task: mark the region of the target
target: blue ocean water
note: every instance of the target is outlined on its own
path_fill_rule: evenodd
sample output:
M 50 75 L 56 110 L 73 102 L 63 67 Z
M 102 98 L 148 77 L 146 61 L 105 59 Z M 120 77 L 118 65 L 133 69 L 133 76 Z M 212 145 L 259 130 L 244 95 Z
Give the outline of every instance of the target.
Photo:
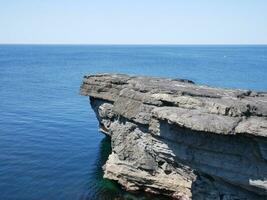
M 101 167 L 107 158 L 110 151 L 109 139 L 98 132 L 98 124 L 87 97 L 79 96 L 79 88 L 84 74 L 103 72 L 114 72 L 190 79 L 198 83 L 215 86 L 251 89 L 260 91 L 267 90 L 267 46 L 111 46 L 101 45 L 97 46 L 53 45 L 0 45 L 0 195 L 1 200 L 77 200 L 87 199 L 91 200 L 104 199 L 150 199 L 144 194 L 133 195 L 122 191 L 118 185 L 111 181 L 103 180 Z

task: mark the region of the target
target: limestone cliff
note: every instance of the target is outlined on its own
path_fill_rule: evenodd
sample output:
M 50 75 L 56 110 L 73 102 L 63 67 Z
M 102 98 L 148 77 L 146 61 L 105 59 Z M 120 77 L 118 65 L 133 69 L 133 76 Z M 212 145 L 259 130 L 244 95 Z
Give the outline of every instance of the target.
M 184 80 L 122 75 L 123 74 L 99 74 L 95 75 L 84 76 L 80 91 L 82 95 L 90 96 L 91 105 L 94 110 L 99 121 L 101 131 L 110 136 L 112 143 L 112 153 L 103 168 L 105 177 L 117 181 L 129 191 L 143 190 L 148 192 L 164 194 L 177 199 L 194 199 L 199 200 L 204 199 L 233 200 L 239 199 L 256 200 L 267 199 L 267 93 L 242 90 L 223 89 L 194 84 L 192 81 Z

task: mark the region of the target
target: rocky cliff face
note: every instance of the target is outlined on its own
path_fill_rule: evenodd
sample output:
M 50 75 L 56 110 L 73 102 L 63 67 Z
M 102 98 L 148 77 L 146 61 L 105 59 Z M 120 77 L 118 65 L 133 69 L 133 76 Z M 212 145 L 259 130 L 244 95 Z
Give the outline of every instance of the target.
M 91 105 L 94 110 L 99 121 L 101 131 L 110 136 L 112 143 L 112 153 L 103 168 L 105 178 L 116 180 L 129 191 L 143 190 L 148 192 L 164 194 L 177 199 L 194 199 L 198 200 L 205 199 L 232 200 L 241 199 L 256 200 L 267 199 L 267 93 L 263 93 L 246 90 L 233 90 L 216 88 L 200 85 L 196 85 L 192 82 L 187 80 L 181 80 L 123 75 L 119 74 L 100 74 L 85 76 L 80 91 L 82 95 L 90 96 Z

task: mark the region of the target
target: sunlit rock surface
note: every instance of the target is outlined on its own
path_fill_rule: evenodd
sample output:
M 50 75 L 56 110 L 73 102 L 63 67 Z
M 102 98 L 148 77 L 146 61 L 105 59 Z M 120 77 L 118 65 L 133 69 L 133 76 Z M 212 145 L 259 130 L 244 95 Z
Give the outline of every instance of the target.
M 100 124 L 100 130 L 111 137 L 112 152 L 104 167 L 104 177 L 110 179 L 118 181 L 125 189 L 131 191 L 142 190 L 147 192 L 164 194 L 177 199 L 194 199 L 199 200 L 203 199 L 230 200 L 245 199 L 250 200 L 267 199 L 267 93 L 244 90 L 234 90 L 217 88 L 194 84 L 192 81 L 138 76 L 131 76 L 119 74 L 99 74 L 84 76 L 80 91 L 82 95 L 90 96 L 91 105 L 95 112 Z

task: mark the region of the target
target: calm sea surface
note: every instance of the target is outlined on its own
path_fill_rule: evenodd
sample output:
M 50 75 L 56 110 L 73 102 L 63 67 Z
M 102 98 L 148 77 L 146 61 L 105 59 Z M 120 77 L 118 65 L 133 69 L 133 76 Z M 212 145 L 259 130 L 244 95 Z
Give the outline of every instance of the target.
M 0 45 L 0 184 L 0 200 L 77 200 L 87 199 L 91 200 L 134 199 L 147 199 L 152 198 L 143 194 L 132 195 L 122 191 L 118 185 L 110 181 L 102 179 L 102 172 L 101 167 L 107 158 L 110 151 L 109 140 L 99 133 L 98 124 L 87 97 L 79 96 L 79 87 L 84 74 L 102 72 L 114 72 L 145 75 L 150 75 L 190 79 L 198 83 L 216 86 L 260 90 L 267 90 L 267 46 L 70 46 L 64 45 L 60 46 Z

